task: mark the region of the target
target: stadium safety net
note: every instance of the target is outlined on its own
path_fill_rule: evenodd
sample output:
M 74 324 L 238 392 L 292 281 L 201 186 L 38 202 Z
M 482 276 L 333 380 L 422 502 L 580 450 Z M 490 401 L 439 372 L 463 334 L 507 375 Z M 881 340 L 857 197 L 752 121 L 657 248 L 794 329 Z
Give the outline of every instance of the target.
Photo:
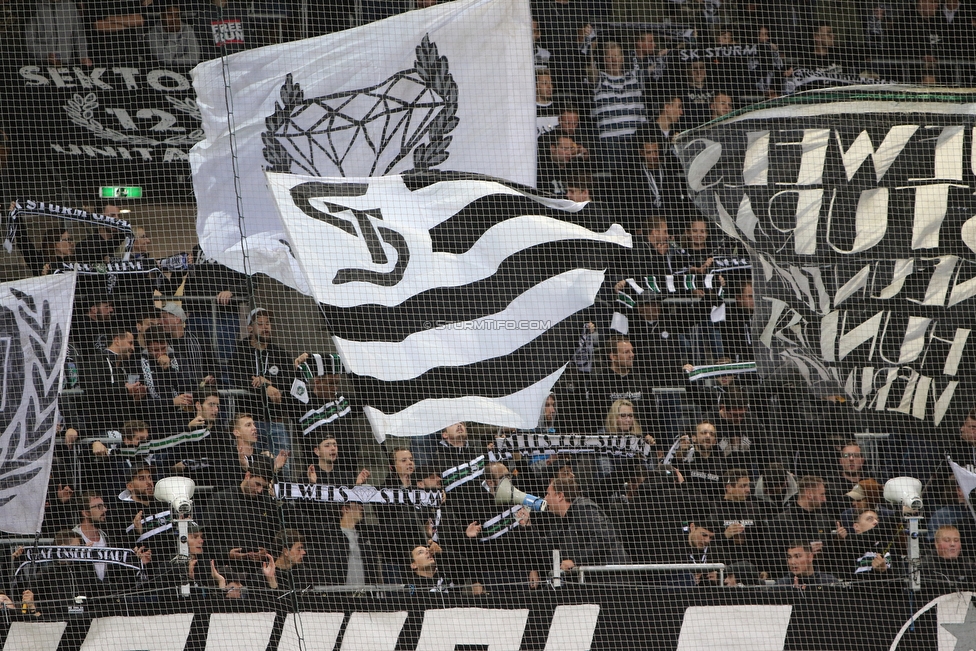
M 976 6 L 968 0 L 1 0 L 0 193 L 4 250 L 0 255 L 0 646 L 5 650 L 678 650 L 976 649 L 976 390 L 976 57 Z

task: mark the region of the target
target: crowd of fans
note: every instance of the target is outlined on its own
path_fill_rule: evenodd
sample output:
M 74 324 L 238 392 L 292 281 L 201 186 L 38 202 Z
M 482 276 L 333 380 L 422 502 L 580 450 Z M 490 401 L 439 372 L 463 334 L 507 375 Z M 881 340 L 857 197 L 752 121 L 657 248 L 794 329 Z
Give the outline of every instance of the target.
M 808 402 L 781 419 L 771 391 L 749 373 L 753 292 L 747 256 L 713 232 L 684 195 L 682 176 L 669 141 L 675 133 L 728 113 L 750 96 L 773 97 L 795 88 L 799 70 L 884 77 L 884 59 L 907 42 L 926 63 L 918 72 L 938 77 L 942 61 L 962 55 L 972 39 L 972 16 L 964 4 L 921 1 L 896 12 L 888 3 L 865 3 L 863 48 L 837 48 L 830 25 L 815 22 L 808 3 L 771 3 L 672 2 L 674 25 L 692 25 L 690 31 L 614 29 L 606 3 L 551 0 L 535 4 L 540 188 L 577 200 L 598 199 L 635 237 L 634 249 L 610 265 L 608 284 L 582 330 L 575 360 L 542 411 L 536 433 L 631 437 L 647 445 L 644 453 L 499 454 L 498 440 L 518 433 L 460 422 L 421 439 L 388 442 L 380 464 L 366 451 L 376 445 L 362 435 L 362 411 L 335 355 L 282 349 L 274 313 L 253 303 L 247 278 L 208 259 L 199 249 L 146 273 L 83 276 L 76 297 L 65 386 L 83 395 L 67 395 L 43 531 L 58 547 L 125 548 L 134 554 L 129 563 L 23 563 L 30 549 L 16 549 L 2 602 L 29 616 L 62 617 L 84 597 L 150 593 L 185 583 L 240 599 L 247 589 L 285 590 L 311 585 L 402 584 L 416 591 L 504 592 L 536 589 L 552 576 L 552 549 L 559 549 L 561 572 L 591 565 L 638 563 L 726 563 L 725 584 L 816 588 L 844 581 L 901 581 L 906 572 L 904 521 L 880 497 L 885 479 L 905 472 L 906 448 L 866 446 L 857 440 L 858 414 L 840 398 Z M 218 0 L 184 23 L 185 6 L 147 2 L 77 5 L 64 1 L 40 3 L 26 39 L 39 63 L 101 65 L 136 52 L 176 67 L 252 46 L 246 12 Z M 922 584 L 941 591 L 973 586 L 976 523 L 963 495 L 942 469 L 920 463 L 911 473 L 927 483 L 928 537 Z M 52 273 L 73 262 L 95 264 L 113 261 L 123 243 L 121 234 L 104 227 L 75 243 L 73 229 L 59 227 L 32 233 L 25 221 L 18 245 L 32 274 Z M 440 505 L 285 502 L 272 497 L 278 482 L 420 490 L 442 495 Z M 154 499 L 154 482 L 168 476 L 188 476 L 201 488 L 189 532 L 189 564 L 172 564 L 176 543 L 168 505 Z M 716 586 L 716 572 L 679 571 L 623 579 L 670 586 Z M 951 449 L 959 463 L 976 464 L 976 412 L 968 414 Z M 514 485 L 547 501 L 544 513 L 495 501 L 501 487 Z M 481 459 L 475 480 L 448 486 L 451 470 Z M 165 298 L 180 294 L 213 297 L 216 312 Z M 130 257 L 150 260 L 150 240 L 137 231 Z M 379 15 L 403 8 L 378 2 L 362 4 Z M 714 379 L 690 381 L 703 368 L 715 368 Z
M 972 8 L 960 0 L 869 1 L 857 3 L 848 16 L 825 16 L 815 3 L 772 0 L 742 4 L 708 0 L 669 0 L 650 12 L 663 18 L 663 22 L 645 30 L 617 23 L 613 3 L 606 0 L 532 0 L 536 26 L 536 64 L 552 74 L 552 91 L 558 99 L 580 106 L 592 99 L 587 81 L 617 92 L 634 81 L 652 93 L 645 107 L 674 93 L 683 95 L 698 119 L 720 110 L 716 93 L 731 101 L 738 96 L 777 95 L 783 92 L 794 69 L 823 70 L 868 78 L 891 78 L 891 59 L 910 57 L 918 61 L 908 82 L 947 83 L 947 62 L 966 58 L 973 41 Z M 22 37 L 27 50 L 39 65 L 107 65 L 145 61 L 180 69 L 223 54 L 297 38 L 316 36 L 437 4 L 439 0 L 373 0 L 328 2 L 212 0 L 119 0 L 78 3 L 68 0 L 44 0 L 23 6 Z
M 817 586 L 867 579 L 898 583 L 906 577 L 904 520 L 881 497 L 884 480 L 901 473 L 898 449 L 859 444 L 857 414 L 841 399 L 814 401 L 779 422 L 770 407 L 774 392 L 750 371 L 752 290 L 748 269 L 726 268 L 707 290 L 689 289 L 686 296 L 657 290 L 668 276 L 710 272 L 717 255 L 706 222 L 690 220 L 684 249 L 669 234 L 665 217 L 646 220 L 632 252 L 609 272 L 607 296 L 586 321 L 573 363 L 541 412 L 536 434 L 583 434 L 638 443 L 620 454 L 584 449 L 511 453 L 503 442 L 521 433 L 461 422 L 425 437 L 387 441 L 385 463 L 375 462 L 376 443 L 363 434 L 362 409 L 336 355 L 283 350 L 272 311 L 250 305 L 248 279 L 194 252 L 160 261 L 150 258 L 151 241 L 142 229 L 134 228 L 129 261 L 145 261 L 150 274 L 81 274 L 70 338 L 62 423 L 42 533 L 58 546 L 131 550 L 128 563 L 29 562 L 30 547 L 14 551 L 7 587 L 9 603 L 28 616 L 62 618 L 83 594 L 94 608 L 104 596 L 157 594 L 185 583 L 236 599 L 255 589 L 278 590 L 317 585 L 407 585 L 409 590 L 482 594 L 536 589 L 553 575 L 552 549 L 559 550 L 561 572 L 592 565 L 639 563 L 725 563 L 725 585 Z M 944 468 L 928 467 L 926 501 L 929 524 L 924 571 L 926 589 L 951 590 L 971 585 L 975 569 L 966 552 L 976 543 L 976 520 Z M 110 263 L 126 245 L 121 234 L 101 227 L 77 242 L 67 226 L 32 234 L 28 219 L 22 219 L 18 247 L 34 274 L 56 273 L 70 263 Z M 275 499 L 275 484 L 391 488 L 440 496 L 435 501 L 382 504 Z M 167 504 L 154 499 L 154 483 L 169 476 L 191 477 L 200 489 L 189 530 L 189 564 L 174 564 L 176 529 Z M 676 571 L 612 579 L 669 586 L 717 586 L 717 572 Z M 960 463 L 976 463 L 976 413 L 970 413 L 950 450 Z M 497 498 L 504 485 L 546 499 L 544 512 Z M 186 296 L 210 296 L 218 313 L 168 298 L 182 290 Z M 646 289 L 627 299 L 638 277 Z M 705 370 L 712 379 L 691 381 L 695 372 Z M 726 314 L 722 321 L 708 317 L 718 307 Z
M 558 195 L 581 196 L 581 190 L 606 203 L 619 221 L 639 230 L 640 224 L 627 223 L 636 215 L 664 212 L 675 235 L 682 235 L 694 210 L 682 198 L 682 171 L 668 143 L 675 134 L 721 117 L 754 102 L 784 96 L 802 90 L 840 85 L 894 82 L 930 85 L 968 84 L 974 68 L 964 60 L 970 56 L 976 32 L 972 7 L 959 1 L 865 2 L 855 5 L 862 33 L 841 40 L 840 27 L 816 12 L 815 3 L 775 2 L 738 3 L 708 2 L 669 2 L 669 23 L 648 25 L 612 23 L 606 3 L 551 0 L 533 3 L 539 151 L 538 186 Z

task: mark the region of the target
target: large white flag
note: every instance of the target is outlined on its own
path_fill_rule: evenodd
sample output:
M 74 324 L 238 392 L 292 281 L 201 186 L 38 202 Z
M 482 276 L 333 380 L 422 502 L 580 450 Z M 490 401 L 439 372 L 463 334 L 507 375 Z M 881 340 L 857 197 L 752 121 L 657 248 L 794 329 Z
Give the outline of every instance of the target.
M 227 97 L 232 101 L 234 134 L 249 273 L 262 272 L 309 294 L 265 182 L 264 171 L 331 177 L 367 177 L 435 167 L 496 176 L 531 186 L 535 185 L 535 103 L 530 14 L 528 0 L 461 0 L 403 14 L 358 28 L 306 40 L 252 50 L 202 64 L 192 73 L 206 138 L 190 151 L 195 192 L 199 208 L 197 230 L 202 249 L 223 264 L 244 271 Z
M 268 173 L 268 179 L 291 243 L 314 297 L 323 305 L 334 342 L 346 368 L 358 376 L 358 392 L 367 405 L 365 411 L 377 438 L 427 434 L 464 419 L 518 429 L 535 427 L 545 399 L 571 356 L 582 324 L 577 315 L 592 305 L 603 283 L 608 260 L 631 246 L 631 236 L 618 225 L 611 225 L 590 205 L 542 197 L 529 188 L 475 175 L 432 172 L 367 179 L 318 178 Z
M 26 279 L 0 284 L 0 337 L 2 358 L 0 395 L 0 530 L 10 533 L 33 534 L 40 530 L 51 468 L 56 430 L 59 418 L 58 401 L 66 352 L 76 275 L 72 273 Z

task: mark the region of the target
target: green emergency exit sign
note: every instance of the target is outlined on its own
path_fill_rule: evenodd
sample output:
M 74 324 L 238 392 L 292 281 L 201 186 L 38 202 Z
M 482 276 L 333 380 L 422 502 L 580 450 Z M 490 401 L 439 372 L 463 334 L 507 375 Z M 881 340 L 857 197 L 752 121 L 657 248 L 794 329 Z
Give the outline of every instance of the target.
M 100 197 L 107 199 L 135 199 L 143 197 L 143 189 L 139 186 L 102 186 L 100 189 Z

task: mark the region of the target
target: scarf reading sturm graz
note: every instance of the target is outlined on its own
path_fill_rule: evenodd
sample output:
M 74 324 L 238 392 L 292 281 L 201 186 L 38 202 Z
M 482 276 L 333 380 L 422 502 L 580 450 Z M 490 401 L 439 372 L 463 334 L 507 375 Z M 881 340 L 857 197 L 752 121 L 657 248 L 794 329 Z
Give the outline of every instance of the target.
M 57 562 L 109 563 L 137 571 L 142 571 L 142 565 L 134 551 L 130 549 L 118 548 L 100 548 L 80 546 L 40 546 L 24 548 L 24 559 L 15 572 L 17 576 L 27 565 Z
M 351 503 L 399 505 L 411 504 L 416 506 L 435 507 L 440 505 L 442 497 L 441 492 L 416 489 L 390 488 L 377 488 L 366 484 L 353 487 L 318 484 L 304 484 L 281 482 L 274 485 L 275 497 L 280 500 L 329 502 L 334 503 Z
M 17 237 L 19 221 L 25 216 L 42 216 L 79 222 L 87 224 L 93 227 L 102 227 L 111 228 L 125 233 L 127 239 L 131 241 L 133 233 L 131 225 L 128 221 L 96 213 L 92 213 L 79 209 L 65 207 L 49 203 L 31 200 L 19 200 L 14 202 L 14 206 L 8 215 L 7 228 L 7 234 L 4 244 L 6 250 L 11 253 Z
M 495 439 L 495 448 L 491 460 L 511 458 L 516 452 L 526 456 L 553 454 L 577 454 L 594 452 L 616 456 L 649 458 L 653 452 L 652 447 L 641 436 L 623 435 L 570 435 L 523 433 Z

